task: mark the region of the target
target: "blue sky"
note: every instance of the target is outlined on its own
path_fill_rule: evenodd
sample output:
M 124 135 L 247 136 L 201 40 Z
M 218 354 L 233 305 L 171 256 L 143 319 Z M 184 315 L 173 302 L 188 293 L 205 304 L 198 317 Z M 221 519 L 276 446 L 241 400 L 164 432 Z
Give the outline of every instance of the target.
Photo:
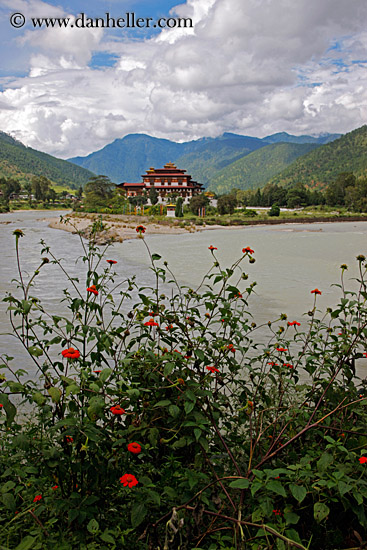
M 365 0 L 183 0 L 111 0 L 107 2 L 80 0 L 0 0 L 0 128 L 30 146 L 64 158 L 87 154 L 126 134 L 138 132 L 180 141 L 232 132 L 260 137 L 282 131 L 296 134 L 332 132 L 347 132 L 367 122 L 367 4 Z M 82 12 L 92 18 L 104 16 L 107 11 L 115 19 L 133 11 L 137 17 L 171 17 L 192 18 L 193 29 L 106 29 L 88 28 L 34 29 L 31 24 L 31 17 L 69 17 L 71 21 Z M 23 28 L 12 28 L 9 17 L 16 12 L 24 14 L 27 22 Z

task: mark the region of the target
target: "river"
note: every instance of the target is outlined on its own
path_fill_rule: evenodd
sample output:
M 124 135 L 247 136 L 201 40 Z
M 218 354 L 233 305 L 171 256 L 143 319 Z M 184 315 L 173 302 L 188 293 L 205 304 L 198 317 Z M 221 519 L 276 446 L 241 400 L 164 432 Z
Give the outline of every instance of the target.
M 249 275 L 248 281 L 243 283 L 243 288 L 251 281 L 257 281 L 256 293 L 251 300 L 251 310 L 257 323 L 263 323 L 276 318 L 282 312 L 287 313 L 290 320 L 302 321 L 302 314 L 313 306 L 313 295 L 309 292 L 316 287 L 323 291 L 317 302 L 321 310 L 336 303 L 340 294 L 339 290 L 331 284 L 340 282 L 340 264 L 347 264 L 346 280 L 358 276 L 356 257 L 359 253 L 367 255 L 367 222 L 336 222 L 319 224 L 291 224 L 275 226 L 250 226 L 243 229 L 210 230 L 182 235 L 146 235 L 145 239 L 152 252 L 160 254 L 169 263 L 179 282 L 193 287 L 201 281 L 202 277 L 212 264 L 212 258 L 207 246 L 213 245 L 219 249 L 215 252 L 222 265 L 227 267 L 240 256 L 243 247 L 248 246 L 255 250 L 256 263 L 244 266 Z M 40 253 L 39 240 L 44 239 L 58 258 L 63 258 L 73 276 L 80 274 L 81 264 L 75 262 L 82 252 L 76 235 L 48 227 L 47 218 L 58 216 L 58 212 L 25 211 L 0 215 L 0 296 L 16 291 L 15 284 L 12 280 L 17 277 L 13 230 L 18 228 L 24 230 L 25 236 L 19 240 L 23 270 L 30 273 L 39 265 Z M 152 274 L 149 268 L 149 259 L 143 242 L 136 239 L 113 245 L 109 257 L 119 261 L 115 268 L 124 278 L 136 275 L 139 284 L 146 285 L 152 281 Z M 59 307 L 61 292 L 65 286 L 65 278 L 50 264 L 43 268 L 32 293 L 42 298 L 46 306 L 56 313 Z M 26 357 L 10 332 L 5 303 L 0 301 L 0 351 L 12 355 L 23 365 Z

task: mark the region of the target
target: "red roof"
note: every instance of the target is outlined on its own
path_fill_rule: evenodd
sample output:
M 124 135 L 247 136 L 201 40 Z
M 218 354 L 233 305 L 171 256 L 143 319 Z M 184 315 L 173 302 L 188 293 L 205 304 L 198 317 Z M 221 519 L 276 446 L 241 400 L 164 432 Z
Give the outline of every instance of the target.
M 120 186 L 125 187 L 140 187 L 144 186 L 145 188 L 145 183 L 129 183 L 125 182 L 123 183 L 118 185 L 120 188 Z

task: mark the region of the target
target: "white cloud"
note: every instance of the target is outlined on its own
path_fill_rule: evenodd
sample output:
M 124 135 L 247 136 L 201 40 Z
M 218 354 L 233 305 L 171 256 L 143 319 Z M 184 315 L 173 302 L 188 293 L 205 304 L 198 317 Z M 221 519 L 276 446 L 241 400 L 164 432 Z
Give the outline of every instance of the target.
M 293 133 L 345 132 L 363 124 L 367 119 L 367 79 L 364 61 L 367 57 L 367 35 L 364 31 L 367 9 L 366 0 L 191 0 L 172 9 L 171 16 L 193 17 L 194 30 L 166 30 L 150 40 L 129 39 L 128 33 L 111 36 L 103 29 L 53 29 L 28 31 L 22 35 L 22 45 L 32 51 L 28 76 L 4 82 L 0 100 L 0 129 L 11 133 L 28 145 L 64 157 L 86 154 L 130 132 L 145 132 L 159 137 L 186 140 L 229 131 L 260 136 L 283 130 Z M 11 0 L 17 10 L 27 9 L 32 16 L 42 15 L 47 4 L 37 1 Z M 116 63 L 113 67 L 95 68 L 89 65 L 94 53 L 116 55 Z M 53 7 L 56 16 L 68 16 L 66 11 Z

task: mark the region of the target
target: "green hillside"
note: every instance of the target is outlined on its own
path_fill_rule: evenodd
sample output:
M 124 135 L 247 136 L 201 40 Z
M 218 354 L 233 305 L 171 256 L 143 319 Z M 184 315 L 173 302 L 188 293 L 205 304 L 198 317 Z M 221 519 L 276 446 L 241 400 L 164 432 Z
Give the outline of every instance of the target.
M 221 194 L 229 192 L 232 188 L 247 189 L 252 189 L 261 187 L 266 184 L 269 179 L 283 170 L 297 158 L 308 153 L 317 147 L 317 144 L 303 143 L 305 144 L 289 143 L 274 143 L 253 152 L 232 163 L 223 169 L 212 178 L 208 187 L 212 191 Z
M 317 149 L 298 159 L 287 168 L 271 178 L 270 183 L 274 183 L 282 185 L 289 186 L 299 182 L 314 187 L 319 186 L 323 187 L 328 185 L 335 180 L 338 174 L 342 172 L 352 172 L 357 176 L 367 175 L 367 125 L 351 132 L 332 142 L 322 146 Z
M 204 138 L 188 142 L 180 143 L 143 134 L 130 134 L 121 139 L 117 139 L 100 150 L 85 157 L 77 157 L 69 159 L 73 163 L 98 173 L 107 175 L 113 182 L 118 183 L 123 181 L 134 182 L 141 180 L 141 175 L 150 167 L 160 168 L 170 160 L 191 174 L 195 180 L 205 184 L 209 181 L 211 175 L 235 160 L 256 149 L 268 145 L 262 140 L 255 138 L 227 133 L 217 138 Z
M 197 144 L 194 150 L 176 159 L 177 166 L 185 167 L 186 171 L 193 175 L 194 179 L 208 186 L 213 177 L 225 167 L 231 164 L 237 160 L 261 148 L 266 148 L 268 144 L 264 141 L 256 138 L 226 133 L 216 139 Z
M 5 133 L 0 132 L 0 177 L 13 178 L 23 183 L 30 182 L 33 176 L 44 176 L 54 183 L 72 188 L 76 188 L 86 183 L 94 174 L 87 170 L 69 162 L 25 146 L 20 142 Z

